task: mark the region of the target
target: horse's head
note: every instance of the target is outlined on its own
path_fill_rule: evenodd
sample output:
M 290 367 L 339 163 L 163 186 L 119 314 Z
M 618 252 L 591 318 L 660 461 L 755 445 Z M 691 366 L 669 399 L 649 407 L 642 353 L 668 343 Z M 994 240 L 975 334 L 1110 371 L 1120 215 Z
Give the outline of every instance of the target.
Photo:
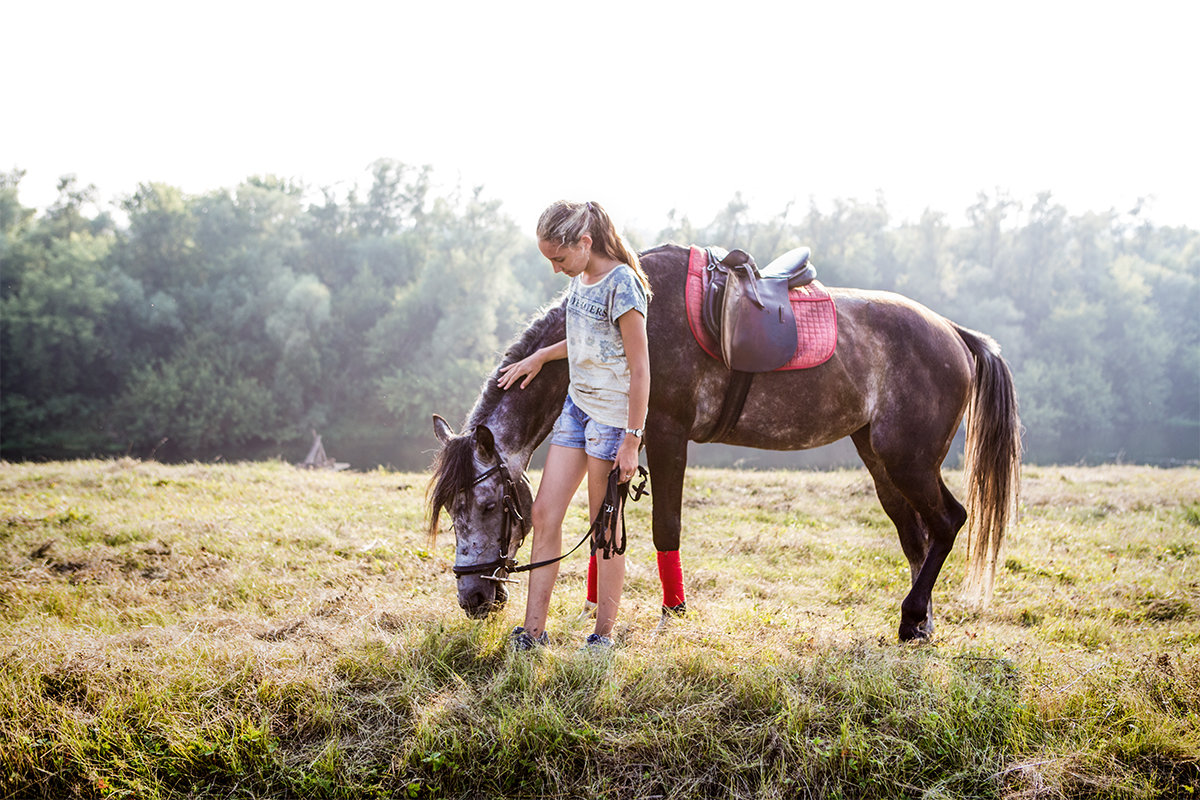
M 532 491 L 522 469 L 506 462 L 504 455 L 498 451 L 492 431 L 484 424 L 457 436 L 443 418 L 434 414 L 434 432 L 443 446 L 434 463 L 430 487 L 430 536 L 436 537 L 441 510 L 446 508 L 452 520 L 456 542 L 454 571 L 457 577 L 459 603 L 469 617 L 482 618 L 502 608 L 507 599 L 505 562 L 517 551 L 529 529 L 532 504 Z

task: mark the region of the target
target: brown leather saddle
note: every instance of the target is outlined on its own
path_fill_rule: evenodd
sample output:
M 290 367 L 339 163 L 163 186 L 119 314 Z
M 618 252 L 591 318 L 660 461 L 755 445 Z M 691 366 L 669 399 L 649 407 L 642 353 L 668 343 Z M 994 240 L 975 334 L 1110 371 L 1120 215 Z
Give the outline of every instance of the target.
M 706 248 L 709 279 L 705 287 L 702 306 L 703 325 L 719 344 L 726 367 L 734 371 L 754 373 L 772 371 L 785 365 L 797 350 L 795 317 L 789 294 L 790 289 L 808 284 L 815 278 L 815 267 L 809 263 L 810 248 L 801 247 L 788 251 L 760 270 L 750 254 L 740 249 L 728 251 L 718 247 Z

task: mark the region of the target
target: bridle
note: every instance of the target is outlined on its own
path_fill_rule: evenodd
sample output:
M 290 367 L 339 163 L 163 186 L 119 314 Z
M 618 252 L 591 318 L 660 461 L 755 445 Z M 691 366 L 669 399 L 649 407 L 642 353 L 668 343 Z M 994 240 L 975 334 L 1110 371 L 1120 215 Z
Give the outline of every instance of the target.
M 517 582 L 506 577 L 508 573 L 524 571 L 534 566 L 518 567 L 514 558 L 509 555 L 512 539 L 513 525 L 525 527 L 525 520 L 518 506 L 516 483 L 502 458 L 497 464 L 476 477 L 470 487 L 475 487 L 493 475 L 499 472 L 502 488 L 502 532 L 498 557 L 493 561 L 465 566 L 455 565 L 451 568 L 457 579 L 467 575 L 483 575 L 483 579 L 501 582 Z
M 482 579 L 506 583 L 517 583 L 508 575 L 528 571 L 559 562 L 570 555 L 592 536 L 593 528 L 589 530 L 575 547 L 558 557 L 520 566 L 510 552 L 512 541 L 512 530 L 514 526 L 525 527 L 526 522 L 518 507 L 516 482 L 502 459 L 498 463 L 475 478 L 470 488 L 474 488 L 494 474 L 499 473 L 502 489 L 502 532 L 498 557 L 492 561 L 464 566 L 455 565 L 451 568 L 457 579 L 469 575 L 481 575 Z M 638 470 L 641 476 L 641 485 L 634 488 L 634 501 L 648 493 L 645 489 L 647 474 L 645 469 L 639 465 Z M 619 510 L 623 511 L 623 502 L 609 504 L 606 496 L 606 508 L 610 513 L 619 505 Z

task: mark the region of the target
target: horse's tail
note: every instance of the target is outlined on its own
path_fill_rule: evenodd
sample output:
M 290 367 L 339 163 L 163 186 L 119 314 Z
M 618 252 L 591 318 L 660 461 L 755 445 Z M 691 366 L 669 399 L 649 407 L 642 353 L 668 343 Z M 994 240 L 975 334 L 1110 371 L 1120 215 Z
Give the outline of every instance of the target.
M 966 437 L 964 467 L 969 522 L 967 540 L 967 571 L 963 597 L 978 605 L 986 605 L 991 599 L 996 566 L 1008 526 L 1015 519 L 1019 493 L 1021 446 L 1021 430 L 1016 393 L 1011 373 L 995 340 L 985 334 L 955 326 L 959 335 L 975 358 L 975 375 L 973 391 L 966 410 Z

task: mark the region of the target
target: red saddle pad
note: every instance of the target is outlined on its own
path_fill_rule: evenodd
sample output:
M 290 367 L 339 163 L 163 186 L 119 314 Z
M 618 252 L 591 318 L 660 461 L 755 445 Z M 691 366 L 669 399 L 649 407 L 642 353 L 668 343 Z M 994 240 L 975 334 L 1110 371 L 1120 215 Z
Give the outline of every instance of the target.
M 808 285 L 792 289 L 790 297 L 796 323 L 797 347 L 792 359 L 776 371 L 814 367 L 827 361 L 835 351 L 837 336 L 837 317 L 833 299 L 819 281 L 814 280 Z M 688 274 L 685 286 L 687 315 L 689 326 L 699 345 L 712 357 L 721 360 L 719 343 L 704 328 L 701 309 L 704 291 L 709 277 L 706 252 L 701 248 L 691 246 Z

